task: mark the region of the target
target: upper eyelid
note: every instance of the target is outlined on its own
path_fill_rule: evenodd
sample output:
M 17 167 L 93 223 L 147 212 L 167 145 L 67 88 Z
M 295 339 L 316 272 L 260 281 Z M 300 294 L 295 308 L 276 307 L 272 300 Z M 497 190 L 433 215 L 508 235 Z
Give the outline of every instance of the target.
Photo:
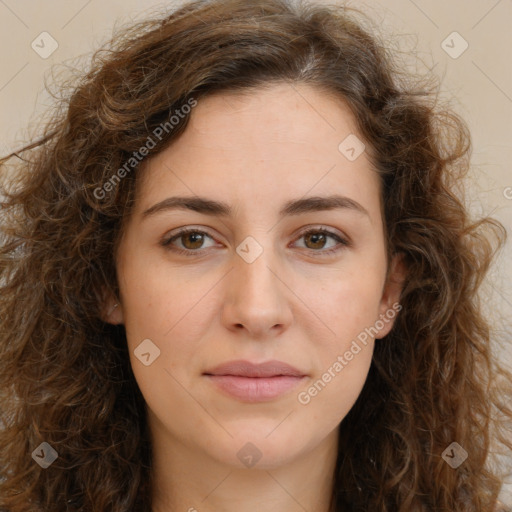
M 330 236 L 334 238 L 338 237 L 346 245 L 351 245 L 351 239 L 342 232 L 338 233 L 334 228 L 320 224 L 312 224 L 301 229 L 295 234 L 295 238 L 303 236 L 311 231 L 322 231 L 326 232 L 327 236 Z M 199 232 L 206 235 L 215 241 L 217 241 L 216 237 L 209 232 L 208 228 L 191 225 L 176 229 L 178 231 L 171 235 L 165 235 L 163 238 L 164 243 L 170 243 L 170 240 L 177 239 L 188 232 Z M 198 253 L 201 249 L 194 251 Z

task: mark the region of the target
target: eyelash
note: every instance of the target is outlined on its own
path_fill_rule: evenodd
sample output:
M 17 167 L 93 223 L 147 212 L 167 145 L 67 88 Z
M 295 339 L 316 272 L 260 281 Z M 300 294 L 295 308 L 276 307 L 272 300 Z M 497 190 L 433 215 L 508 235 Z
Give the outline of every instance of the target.
M 171 245 L 173 241 L 187 234 L 194 233 L 204 234 L 213 239 L 208 233 L 202 230 L 194 228 L 184 228 L 170 238 L 164 239 L 161 243 L 162 246 L 171 251 L 181 255 L 190 256 L 197 256 L 208 249 L 202 249 L 194 250 L 188 249 L 186 250 L 177 248 Z M 325 250 L 306 249 L 309 251 L 317 253 L 321 253 L 321 256 L 329 256 L 351 245 L 348 241 L 337 234 L 324 228 L 314 228 L 301 233 L 298 238 L 301 238 L 311 233 L 318 234 L 324 234 L 335 239 L 340 244 L 333 248 Z

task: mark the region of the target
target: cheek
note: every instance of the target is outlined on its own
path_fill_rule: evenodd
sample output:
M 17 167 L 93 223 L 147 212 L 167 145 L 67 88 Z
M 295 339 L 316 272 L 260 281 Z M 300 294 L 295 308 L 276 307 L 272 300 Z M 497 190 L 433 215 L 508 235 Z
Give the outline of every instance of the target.
M 305 282 L 301 297 L 304 297 L 304 301 L 317 316 L 316 326 L 321 327 L 326 336 L 319 337 L 331 351 L 345 350 L 348 343 L 362 333 L 374 326 L 379 317 L 382 291 L 382 284 L 383 274 L 362 269 L 356 272 L 345 272 L 330 276 L 321 287 L 308 287 Z M 304 323 L 303 328 L 308 328 Z
M 212 284 L 207 276 L 197 278 L 164 263 L 160 260 L 145 258 L 141 255 L 131 258 L 120 270 L 120 287 L 124 318 L 128 342 L 131 346 L 140 339 L 149 338 L 154 339 L 157 344 L 163 348 L 165 340 L 171 338 L 179 338 L 179 332 L 185 324 L 190 337 L 198 324 L 190 319 L 195 318 L 196 310 L 201 307 L 201 303 L 205 293 Z
M 215 310 L 207 293 L 219 278 L 208 274 L 201 276 L 193 276 L 158 262 L 139 257 L 131 259 L 120 271 L 121 291 L 125 328 L 132 369 L 139 386 L 148 404 L 156 407 L 160 403 L 168 403 L 170 393 L 178 400 L 183 397 L 183 407 L 190 404 L 186 393 L 181 397 L 182 391 L 181 385 L 187 386 L 190 376 L 200 373 L 199 345 L 212 322 L 212 314 Z M 142 361 L 136 356 L 150 352 L 150 356 L 143 357 Z M 139 350 L 144 342 L 150 350 Z M 150 339 L 151 343 L 142 341 Z
M 339 423 L 347 414 L 357 399 L 365 383 L 373 355 L 374 342 L 372 329 L 379 318 L 379 309 L 381 294 L 382 276 L 378 267 L 371 271 L 358 270 L 341 272 L 325 282 L 318 289 L 310 288 L 308 294 L 303 296 L 318 316 L 315 323 L 317 329 L 316 334 L 312 331 L 307 335 L 314 343 L 312 357 L 315 362 L 315 373 L 307 386 L 302 389 L 297 398 L 304 409 L 306 421 L 314 421 L 333 426 Z M 303 317 L 302 329 L 309 330 L 313 324 L 312 319 Z
M 300 392 L 297 397 L 298 402 L 305 408 L 306 417 L 313 419 L 322 418 L 322 423 L 333 426 L 337 425 L 351 409 L 358 397 L 365 383 L 371 363 L 374 346 L 374 341 L 370 336 L 362 341 L 356 337 L 347 337 L 336 341 L 323 352 L 318 370 L 308 383 Z

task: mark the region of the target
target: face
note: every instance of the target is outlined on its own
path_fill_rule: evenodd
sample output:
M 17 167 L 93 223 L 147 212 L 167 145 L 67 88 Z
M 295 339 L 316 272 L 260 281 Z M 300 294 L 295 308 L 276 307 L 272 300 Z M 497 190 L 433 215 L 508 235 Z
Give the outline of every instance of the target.
M 127 221 L 116 259 L 121 303 L 108 321 L 125 324 L 132 368 L 147 405 L 151 432 L 173 446 L 182 446 L 226 464 L 243 468 L 239 449 L 261 452 L 260 467 L 273 468 L 336 438 L 337 427 L 357 399 L 368 374 L 375 340 L 388 334 L 396 314 L 398 266 L 391 262 L 390 281 L 386 280 L 387 265 L 378 179 L 364 151 L 358 156 L 356 120 L 343 103 L 306 84 L 292 88 L 284 84 L 254 91 L 245 96 L 223 93 L 201 99 L 193 111 L 187 129 L 173 144 L 144 164 L 143 179 L 139 181 L 134 212 Z M 274 364 L 256 369 L 239 364 L 215 371 L 216 366 L 235 361 L 258 364 L 276 360 L 294 368 Z M 171 200 L 180 196 L 196 201 L 185 203 Z

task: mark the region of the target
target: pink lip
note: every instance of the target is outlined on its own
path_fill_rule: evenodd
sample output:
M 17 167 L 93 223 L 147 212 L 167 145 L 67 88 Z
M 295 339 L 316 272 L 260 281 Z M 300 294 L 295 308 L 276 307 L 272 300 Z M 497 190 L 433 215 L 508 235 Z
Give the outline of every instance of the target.
M 274 360 L 259 364 L 254 364 L 248 361 L 238 360 L 220 365 L 204 373 L 218 388 L 230 395 L 243 401 L 250 402 L 268 401 L 282 395 L 296 386 L 306 375 L 297 369 L 283 362 Z

